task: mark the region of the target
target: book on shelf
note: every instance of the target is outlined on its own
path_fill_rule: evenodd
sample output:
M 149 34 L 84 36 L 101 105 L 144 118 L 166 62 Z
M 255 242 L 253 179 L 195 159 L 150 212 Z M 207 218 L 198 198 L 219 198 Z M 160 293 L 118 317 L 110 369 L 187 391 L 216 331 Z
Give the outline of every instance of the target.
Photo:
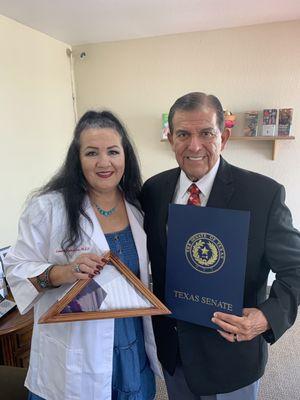
M 288 136 L 290 135 L 292 120 L 293 113 L 293 109 L 291 108 L 285 108 L 283 109 L 279 109 L 278 128 L 278 136 Z
M 257 136 L 258 128 L 258 111 L 251 111 L 245 113 L 244 130 L 244 135 L 247 136 Z
M 263 122 L 262 129 L 262 136 L 275 136 L 276 128 L 277 113 L 277 109 L 264 109 L 263 112 L 263 119 L 262 124 Z
M 168 120 L 168 113 L 163 113 L 162 116 L 162 132 L 161 139 L 163 140 L 167 140 L 168 138 L 169 129 Z

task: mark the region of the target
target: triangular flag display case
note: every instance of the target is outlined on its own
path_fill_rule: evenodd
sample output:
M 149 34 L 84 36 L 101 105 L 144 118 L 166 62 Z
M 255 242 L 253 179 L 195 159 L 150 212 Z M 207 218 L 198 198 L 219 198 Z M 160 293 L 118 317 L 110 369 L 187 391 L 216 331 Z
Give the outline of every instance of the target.
M 65 292 L 66 293 L 52 305 L 46 313 L 41 316 L 38 323 L 68 322 L 112 318 L 119 318 L 168 314 L 172 313 L 168 309 L 138 278 L 118 257 L 109 251 L 105 256 L 106 264 L 101 271 L 96 277 L 85 280 L 79 280 Z

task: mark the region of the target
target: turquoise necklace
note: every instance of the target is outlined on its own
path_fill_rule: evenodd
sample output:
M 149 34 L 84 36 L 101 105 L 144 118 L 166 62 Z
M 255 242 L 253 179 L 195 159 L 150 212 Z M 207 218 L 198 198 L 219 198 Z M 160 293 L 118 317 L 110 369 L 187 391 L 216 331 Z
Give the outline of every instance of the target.
M 100 214 L 105 217 L 109 217 L 111 215 L 116 211 L 117 205 L 115 206 L 109 210 L 105 210 L 100 207 L 100 206 L 95 203 L 94 203 L 96 208 L 99 213 Z

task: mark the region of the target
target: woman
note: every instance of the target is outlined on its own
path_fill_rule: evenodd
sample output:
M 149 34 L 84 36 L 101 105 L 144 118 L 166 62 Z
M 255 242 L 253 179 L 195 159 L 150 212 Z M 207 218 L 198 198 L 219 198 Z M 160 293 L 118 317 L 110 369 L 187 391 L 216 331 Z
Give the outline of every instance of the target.
M 78 122 L 64 165 L 59 172 L 30 202 L 21 218 L 17 243 L 6 256 L 6 275 L 20 312 L 25 313 L 34 305 L 34 325 L 29 370 L 25 383 L 30 392 L 31 399 L 71 400 L 126 400 L 149 400 L 155 397 L 155 384 L 153 372 L 160 374 L 150 317 L 48 324 L 36 324 L 39 318 L 62 294 L 68 285 L 79 279 L 86 279 L 99 273 L 104 264 L 101 254 L 110 249 L 148 285 L 148 264 L 145 233 L 142 228 L 142 219 L 137 198 L 142 184 L 137 160 L 124 127 L 112 113 L 105 111 L 101 112 L 89 111 Z

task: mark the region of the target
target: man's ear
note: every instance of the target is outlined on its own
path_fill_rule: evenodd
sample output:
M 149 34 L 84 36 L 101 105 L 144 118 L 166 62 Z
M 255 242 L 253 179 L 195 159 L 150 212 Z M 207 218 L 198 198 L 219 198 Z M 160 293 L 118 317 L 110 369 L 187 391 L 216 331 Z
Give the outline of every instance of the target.
M 222 144 L 221 145 L 221 151 L 225 148 L 227 141 L 228 141 L 231 134 L 231 130 L 228 128 L 224 128 L 224 129 L 221 135 Z
M 173 139 L 173 135 L 169 132 L 168 133 L 168 140 L 173 150 L 174 140 Z

